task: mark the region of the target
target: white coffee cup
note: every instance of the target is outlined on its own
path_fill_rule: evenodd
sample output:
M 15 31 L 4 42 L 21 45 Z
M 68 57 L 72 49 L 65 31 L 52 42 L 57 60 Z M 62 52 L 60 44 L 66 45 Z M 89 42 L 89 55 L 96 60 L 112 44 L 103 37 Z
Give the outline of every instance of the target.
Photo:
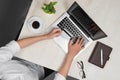
M 43 25 L 43 21 L 40 17 L 36 16 L 32 16 L 34 17 L 29 18 L 27 24 L 27 26 L 29 30 L 30 31 L 34 33 L 40 33 L 42 29 Z

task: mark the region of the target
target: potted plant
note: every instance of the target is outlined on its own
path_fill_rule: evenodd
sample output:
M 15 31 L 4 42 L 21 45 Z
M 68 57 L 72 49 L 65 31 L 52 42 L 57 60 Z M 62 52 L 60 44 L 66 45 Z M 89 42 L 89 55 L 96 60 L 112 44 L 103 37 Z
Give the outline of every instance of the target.
M 46 4 L 48 3 L 44 3 L 44 6 L 43 4 L 42 9 L 45 13 L 50 14 L 55 14 L 56 12 L 56 10 L 54 6 L 55 6 L 57 2 L 49 2 L 51 3 Z

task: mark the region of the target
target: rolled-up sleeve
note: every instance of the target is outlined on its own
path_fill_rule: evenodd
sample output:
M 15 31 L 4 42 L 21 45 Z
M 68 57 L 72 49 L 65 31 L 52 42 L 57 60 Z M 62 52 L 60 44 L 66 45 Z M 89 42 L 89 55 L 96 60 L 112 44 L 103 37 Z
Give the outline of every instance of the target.
M 55 73 L 55 77 L 54 80 L 66 80 L 66 78 L 60 74 L 58 72 L 56 75 Z
M 0 48 L 0 63 L 3 62 L 10 60 L 11 60 L 11 59 L 16 52 L 20 51 L 21 48 L 20 48 L 19 44 L 15 41 L 14 40 L 12 41 L 6 45 Z

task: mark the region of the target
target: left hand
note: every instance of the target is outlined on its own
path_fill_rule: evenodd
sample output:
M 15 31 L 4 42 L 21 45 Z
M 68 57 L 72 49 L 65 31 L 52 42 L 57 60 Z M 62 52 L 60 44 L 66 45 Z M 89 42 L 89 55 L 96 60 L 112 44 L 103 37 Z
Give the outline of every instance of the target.
M 68 55 L 71 57 L 69 58 L 74 58 L 79 52 L 80 50 L 84 48 L 84 39 L 79 37 L 78 37 L 77 41 L 73 44 L 73 40 L 72 38 L 69 42 L 68 49 Z
M 47 34 L 47 36 L 50 40 L 51 39 L 55 37 L 60 36 L 62 31 L 60 28 L 54 28 L 51 32 Z

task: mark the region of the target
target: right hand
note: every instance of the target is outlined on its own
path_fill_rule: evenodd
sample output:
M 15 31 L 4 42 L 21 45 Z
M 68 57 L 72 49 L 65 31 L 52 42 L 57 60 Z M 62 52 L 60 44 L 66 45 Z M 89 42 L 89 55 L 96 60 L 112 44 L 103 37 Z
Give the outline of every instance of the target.
M 61 35 L 62 31 L 60 28 L 55 28 L 51 30 L 47 35 L 48 38 L 51 39 L 53 38 Z
M 77 52 L 78 54 L 80 50 L 84 48 L 84 39 L 79 37 L 75 43 L 73 45 L 73 40 L 72 38 L 69 42 L 68 49 L 68 56 L 69 54 L 71 58 L 74 58 L 77 54 Z

